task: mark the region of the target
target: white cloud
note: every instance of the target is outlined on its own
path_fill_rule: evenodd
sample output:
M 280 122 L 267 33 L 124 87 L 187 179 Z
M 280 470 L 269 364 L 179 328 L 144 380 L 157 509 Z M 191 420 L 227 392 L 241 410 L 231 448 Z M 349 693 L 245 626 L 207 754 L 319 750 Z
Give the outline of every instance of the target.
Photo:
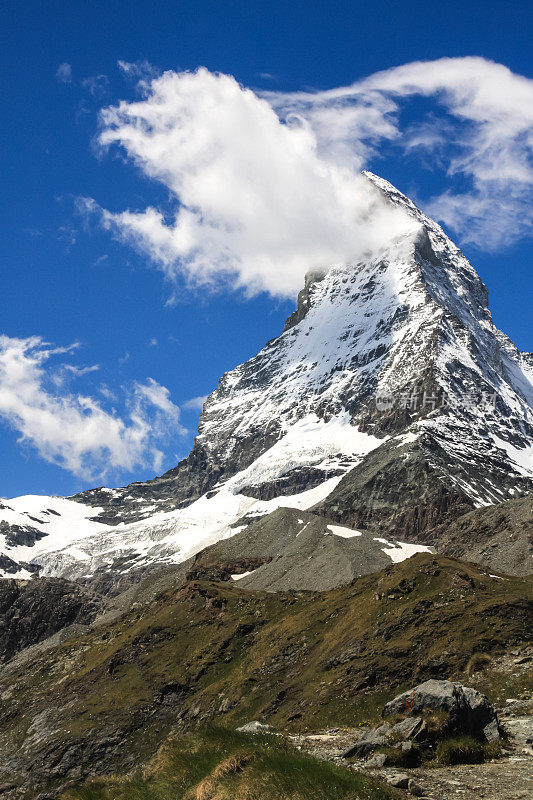
M 296 116 L 305 119 L 315 131 L 321 148 L 344 161 L 351 156 L 363 164 L 388 140 L 407 150 L 420 149 L 437 156 L 438 165 L 443 166 L 450 181 L 457 177 L 470 183 L 463 192 L 450 187 L 439 197 L 432 198 L 425 207 L 453 228 L 463 239 L 493 250 L 532 230 L 531 207 L 533 179 L 533 81 L 513 73 L 505 66 L 477 57 L 445 58 L 431 62 L 416 62 L 378 73 L 349 86 L 321 92 L 269 93 L 265 95 L 282 117 Z M 447 118 L 423 120 L 417 130 L 402 131 L 400 123 L 400 113 L 406 100 L 415 95 L 430 97 L 447 113 Z
M 122 60 L 118 60 L 117 65 L 125 77 L 138 80 L 145 86 L 146 82 L 160 76 L 160 70 L 157 69 L 146 60 L 134 62 L 129 62 Z
M 57 81 L 61 83 L 72 83 L 72 68 L 70 64 L 66 62 L 59 65 L 56 71 L 55 76 Z
M 64 389 L 64 374 L 69 371 L 73 377 L 82 375 L 86 370 L 63 364 L 55 368 L 47 364 L 53 357 L 70 352 L 75 346 L 60 348 L 50 346 L 39 337 L 22 339 L 0 336 L 0 417 L 19 433 L 19 441 L 33 445 L 41 457 L 87 479 L 91 479 L 115 472 L 149 466 L 156 470 L 160 467 L 163 455 L 156 445 L 163 438 L 168 439 L 184 432 L 179 420 L 179 410 L 170 399 L 169 391 L 150 377 L 145 383 L 135 383 L 126 398 L 127 411 L 124 418 L 104 409 L 97 399 Z
M 101 115 L 103 129 L 99 138 L 103 146 L 119 144 L 147 176 L 167 186 L 175 200 L 173 213 L 165 215 L 157 208 L 119 212 L 99 211 L 103 225 L 150 255 L 171 280 L 182 278 L 194 285 L 231 285 L 251 293 L 264 290 L 279 296 L 292 296 L 301 286 L 304 275 L 309 269 L 355 258 L 411 225 L 401 212 L 386 206 L 374 188 L 350 165 L 337 163 L 319 155 L 315 134 L 307 124 L 283 124 L 267 101 L 241 86 L 230 76 L 215 75 L 202 68 L 195 73 L 167 73 L 151 82 L 145 100 L 105 109 Z M 99 210 L 94 201 L 86 200 L 86 209 Z
M 203 68 L 194 73 L 167 72 L 155 79 L 148 65 L 119 64 L 126 74 L 146 76 L 140 84 L 144 99 L 102 110 L 100 142 L 104 147 L 118 144 L 146 176 L 164 185 L 170 192 L 171 206 L 165 210 L 152 207 L 114 212 L 100 208 L 93 200 L 85 200 L 85 209 L 98 212 L 103 225 L 150 257 L 171 281 L 215 287 L 232 286 L 252 293 L 265 290 L 276 296 L 291 296 L 300 288 L 304 273 L 314 267 L 351 260 L 400 231 L 403 221 L 382 206 L 358 171 L 389 147 L 400 156 L 406 152 L 446 174 L 449 186 L 440 196 L 428 199 L 423 207 L 454 229 L 461 239 L 492 250 L 531 232 L 533 82 L 483 58 L 468 57 L 415 63 L 380 72 L 351 85 L 326 91 L 289 93 L 263 92 L 261 96 L 239 85 L 231 76 L 214 74 Z M 436 112 L 402 130 L 402 112 L 411 96 L 429 97 Z
M 185 410 L 201 410 L 204 404 L 207 399 L 208 395 L 203 395 L 205 396 L 200 396 L 192 398 L 188 400 L 181 404 L 181 407 Z

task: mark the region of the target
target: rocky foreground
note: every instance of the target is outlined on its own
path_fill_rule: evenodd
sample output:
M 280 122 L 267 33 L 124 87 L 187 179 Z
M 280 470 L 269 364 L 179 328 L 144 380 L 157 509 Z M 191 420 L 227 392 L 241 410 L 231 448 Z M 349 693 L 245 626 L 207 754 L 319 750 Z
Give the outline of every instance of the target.
M 318 758 L 330 761 L 370 775 L 404 792 L 408 796 L 449 800 L 453 798 L 496 800 L 530 798 L 533 787 L 533 701 L 509 699 L 497 710 L 478 691 L 445 681 L 429 681 L 403 694 L 383 708 L 385 720 L 400 710 L 404 716 L 399 722 L 360 729 L 335 729 L 294 737 L 299 749 Z M 526 648 L 507 666 L 516 669 L 533 664 L 533 648 Z
M 453 680 L 485 694 L 495 706 L 503 706 L 508 698 L 525 698 L 533 687 L 527 644 L 532 630 L 532 579 L 506 576 L 493 577 L 480 567 L 433 554 L 419 554 L 408 560 L 328 592 L 291 591 L 275 593 L 240 589 L 239 582 L 178 578 L 178 570 L 150 576 L 90 624 L 44 641 L 17 654 L 0 669 L 0 780 L 6 800 L 55 798 L 92 777 L 129 772 L 150 761 L 170 737 L 216 725 L 231 730 L 254 718 L 287 735 L 302 736 L 333 728 L 356 728 L 360 732 L 382 725 L 382 707 L 400 692 L 428 680 Z

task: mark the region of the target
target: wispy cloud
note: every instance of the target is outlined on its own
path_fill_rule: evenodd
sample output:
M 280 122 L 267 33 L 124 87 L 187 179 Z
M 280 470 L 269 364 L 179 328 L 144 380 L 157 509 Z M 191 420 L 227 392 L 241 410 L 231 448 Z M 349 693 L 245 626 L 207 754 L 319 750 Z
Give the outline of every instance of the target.
M 201 410 L 204 404 L 207 399 L 208 395 L 198 396 L 190 399 L 181 404 L 182 410 L 195 410 L 193 411 Z
M 495 249 L 532 232 L 531 204 L 533 181 L 533 81 L 510 71 L 507 67 L 478 57 L 446 58 L 431 62 L 416 62 L 378 73 L 351 85 L 321 92 L 268 93 L 264 95 L 284 119 L 295 117 L 306 121 L 316 133 L 320 148 L 344 162 L 351 158 L 361 165 L 366 164 L 387 142 L 405 149 L 418 149 L 434 155 L 452 185 L 440 196 L 432 198 L 426 203 L 426 208 L 456 231 L 463 241 L 471 241 L 484 248 Z M 401 112 L 406 101 L 416 95 L 434 99 L 435 107 L 443 109 L 447 118 L 428 117 L 404 132 L 401 125 Z M 455 189 L 453 181 L 457 176 L 470 185 L 466 190 Z
M 59 64 L 55 74 L 56 80 L 60 83 L 68 84 L 72 82 L 72 68 L 70 64 L 66 62 Z
M 255 93 L 227 75 L 214 74 L 203 68 L 193 73 L 167 72 L 155 78 L 133 65 L 121 64 L 123 71 L 148 75 L 140 84 L 142 99 L 102 109 L 99 142 L 103 148 L 118 145 L 146 177 L 165 185 L 171 198 L 169 206 L 113 211 L 101 208 L 92 198 L 83 200 L 84 210 L 98 214 L 102 226 L 148 255 L 175 286 L 233 287 L 251 293 L 265 290 L 278 297 L 295 295 L 308 269 L 353 260 L 404 230 L 408 224 L 401 214 L 385 206 L 359 172 L 386 151 L 403 157 L 406 152 L 444 174 L 449 185 L 441 195 L 424 200 L 424 208 L 447 224 L 461 239 L 492 250 L 531 232 L 533 82 L 496 63 L 473 57 L 413 63 L 378 73 L 351 85 L 326 91 L 272 92 Z M 404 127 L 402 110 L 414 95 L 429 99 L 433 111 Z
M 109 79 L 107 75 L 103 74 L 89 76 L 81 81 L 81 85 L 88 90 L 93 97 L 98 97 L 102 99 L 109 91 Z
M 98 367 L 81 368 L 64 363 L 54 366 L 55 357 L 71 352 L 76 346 L 65 348 L 53 347 L 38 337 L 22 339 L 0 336 L 0 418 L 19 433 L 19 441 L 33 445 L 41 457 L 87 479 L 148 466 L 158 471 L 164 455 L 157 445 L 162 440 L 168 441 L 184 432 L 179 420 L 179 408 L 172 403 L 168 389 L 149 377 L 146 382 L 135 382 L 125 394 L 125 414 L 121 417 L 113 410 L 106 410 L 96 398 L 73 392 L 64 379 L 67 372 L 75 379 Z M 107 391 L 107 398 L 114 396 Z
M 144 84 L 154 79 L 160 75 L 161 71 L 145 60 L 134 62 L 128 62 L 124 60 L 118 60 L 117 64 L 124 76 L 131 79 L 140 81 Z

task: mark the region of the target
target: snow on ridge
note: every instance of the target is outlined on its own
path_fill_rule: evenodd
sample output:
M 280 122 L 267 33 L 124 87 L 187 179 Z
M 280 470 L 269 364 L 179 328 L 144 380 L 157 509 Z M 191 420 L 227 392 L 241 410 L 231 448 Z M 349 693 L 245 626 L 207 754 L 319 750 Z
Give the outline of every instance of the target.
M 319 466 L 326 469 L 330 466 L 338 466 L 335 460 L 337 456 L 348 457 L 355 463 L 384 442 L 385 438 L 379 439 L 369 434 L 359 431 L 357 427 L 351 424 L 349 414 L 344 412 L 326 421 L 311 413 L 286 428 L 286 432 L 274 445 L 255 460 L 251 465 L 228 480 L 225 485 L 236 494 L 243 487 L 272 481 L 299 467 Z
M 399 563 L 418 553 L 426 552 L 427 553 L 433 553 L 434 549 L 430 547 L 426 546 L 402 542 L 399 541 L 391 542 L 386 539 L 377 537 L 373 537 L 373 540 L 386 545 L 382 550 L 390 558 L 393 563 Z
M 63 575 L 71 578 L 90 575 L 99 567 L 112 564 L 115 559 L 122 556 L 132 556 L 132 563 L 126 569 L 143 566 L 154 561 L 169 563 L 181 563 L 208 546 L 236 534 L 243 527 L 234 525 L 244 516 L 252 518 L 267 515 L 281 506 L 305 510 L 323 500 L 335 487 L 343 476 L 335 476 L 314 488 L 291 496 L 281 496 L 264 502 L 232 491 L 224 485 L 210 497 L 204 495 L 186 508 L 168 512 L 161 512 L 141 521 L 115 527 L 103 526 L 106 530 L 74 540 L 66 546 L 55 549 L 42 546 L 43 539 L 36 543 L 28 560 L 43 565 L 41 575 Z
M 331 525 L 327 525 L 327 530 L 325 535 L 332 534 L 338 536 L 342 538 L 353 538 L 362 536 L 362 532 L 357 530 L 341 526 Z
M 0 525 L 15 526 L 16 531 L 18 527 L 31 532 L 36 532 L 40 537 L 33 546 L 25 545 L 8 545 L 7 540 L 10 534 L 9 529 L 0 532 L 0 553 L 16 562 L 31 563 L 36 553 L 67 547 L 84 539 L 111 530 L 109 526 L 92 519 L 104 509 L 89 506 L 64 498 L 41 495 L 25 495 L 14 498 L 2 500 L 0 504 Z M 23 569 L 16 573 L 4 573 L 3 577 L 26 578 L 31 575 L 27 570 Z
M 529 477 L 533 477 L 533 443 L 520 449 L 514 445 L 495 436 L 494 440 L 498 447 L 502 448 L 507 454 L 511 461 L 516 465 L 517 471 L 524 476 Z

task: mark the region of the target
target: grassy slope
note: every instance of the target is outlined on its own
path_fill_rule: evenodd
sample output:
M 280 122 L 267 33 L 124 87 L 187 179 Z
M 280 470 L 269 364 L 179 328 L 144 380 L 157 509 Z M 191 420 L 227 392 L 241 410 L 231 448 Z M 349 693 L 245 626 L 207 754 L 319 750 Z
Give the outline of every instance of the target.
M 127 776 L 117 775 L 89 781 L 83 786 L 69 790 L 64 794 L 65 800 L 190 800 L 357 800 L 392 800 L 400 795 L 393 790 L 380 785 L 370 778 L 300 754 L 275 736 L 252 736 L 220 729 L 211 729 L 206 731 L 172 737 L 161 749 L 145 768 Z
M 74 753 L 83 775 L 84 764 L 96 762 L 94 740 L 110 738 L 111 746 L 100 746 L 97 768 L 104 771 L 145 760 L 177 724 L 196 725 L 216 716 L 228 727 L 259 717 L 282 729 L 301 730 L 333 725 L 351 725 L 377 717 L 382 704 L 400 690 L 429 677 L 465 679 L 464 669 L 474 652 L 496 653 L 528 638 L 531 624 L 531 580 L 520 578 L 493 579 L 473 565 L 423 554 L 345 587 L 325 593 L 270 594 L 244 591 L 233 585 L 192 582 L 179 589 L 169 589 L 147 608 L 137 608 L 119 619 L 0 677 L 0 692 L 5 691 L 0 720 L 0 754 L 20 754 L 19 763 L 0 755 L 0 780 L 33 769 L 38 785 L 55 785 L 62 775 L 46 766 Z M 524 688 L 511 686 L 505 676 L 494 673 L 487 688 L 494 699 Z M 37 717 L 38 742 L 28 744 L 28 729 L 32 737 Z M 36 716 L 45 710 L 44 721 Z

